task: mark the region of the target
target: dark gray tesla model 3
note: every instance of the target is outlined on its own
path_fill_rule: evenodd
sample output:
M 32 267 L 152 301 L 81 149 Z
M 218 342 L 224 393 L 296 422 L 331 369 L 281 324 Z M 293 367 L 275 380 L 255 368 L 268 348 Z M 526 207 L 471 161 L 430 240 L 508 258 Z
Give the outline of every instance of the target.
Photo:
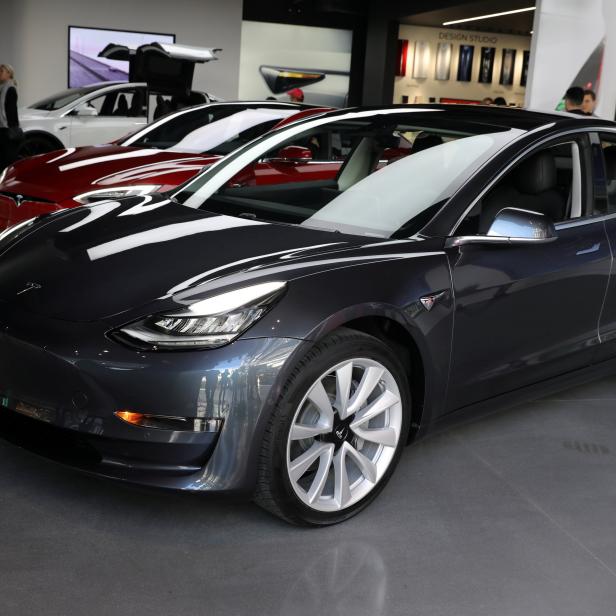
M 616 125 L 593 118 L 479 107 L 411 106 L 330 112 L 283 127 L 233 152 L 172 194 L 128 198 L 60 212 L 11 228 L 0 236 L 0 434 L 29 449 L 100 475 L 169 488 L 250 493 L 266 509 L 296 524 L 323 525 L 345 520 L 365 507 L 386 484 L 407 442 L 454 418 L 603 374 L 614 368 L 616 332 L 616 279 L 611 274 L 616 241 Z M 311 165 L 310 182 L 300 174 Z

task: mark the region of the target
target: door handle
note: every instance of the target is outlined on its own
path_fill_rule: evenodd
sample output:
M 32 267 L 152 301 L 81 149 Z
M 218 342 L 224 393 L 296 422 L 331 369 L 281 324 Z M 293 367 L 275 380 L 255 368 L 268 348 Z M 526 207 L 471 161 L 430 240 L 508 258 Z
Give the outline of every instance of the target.
M 589 248 L 577 251 L 575 256 L 578 256 L 592 253 L 598 251 L 600 247 L 600 243 L 595 243 L 594 245 Z

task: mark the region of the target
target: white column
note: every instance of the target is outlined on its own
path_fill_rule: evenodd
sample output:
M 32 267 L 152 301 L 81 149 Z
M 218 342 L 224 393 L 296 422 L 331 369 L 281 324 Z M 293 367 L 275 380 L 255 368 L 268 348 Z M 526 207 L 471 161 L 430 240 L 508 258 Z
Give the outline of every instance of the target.
M 605 40 L 602 71 L 597 93 L 598 105 L 596 114 L 613 120 L 616 103 L 616 0 L 537 0 L 534 21 L 530 63 L 526 94 L 526 107 L 553 112 L 569 87 L 576 85 L 584 87 L 584 83 L 574 83 L 579 71 L 600 43 Z

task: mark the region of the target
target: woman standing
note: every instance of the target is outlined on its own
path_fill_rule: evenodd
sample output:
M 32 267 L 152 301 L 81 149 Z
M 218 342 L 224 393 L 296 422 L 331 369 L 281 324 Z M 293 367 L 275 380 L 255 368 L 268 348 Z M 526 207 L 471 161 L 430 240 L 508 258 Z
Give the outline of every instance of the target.
M 19 143 L 21 139 L 21 130 L 19 126 L 17 107 L 17 96 L 16 83 L 14 79 L 14 70 L 9 64 L 0 64 L 0 171 L 12 163 L 17 159 L 17 151 Z

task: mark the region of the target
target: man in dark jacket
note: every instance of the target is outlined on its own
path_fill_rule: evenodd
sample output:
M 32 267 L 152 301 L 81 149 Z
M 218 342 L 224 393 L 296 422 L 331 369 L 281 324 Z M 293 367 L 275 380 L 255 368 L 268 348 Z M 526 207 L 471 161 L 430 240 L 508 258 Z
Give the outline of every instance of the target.
M 575 86 L 570 88 L 566 91 L 564 100 L 565 102 L 565 110 L 570 113 L 581 115 L 587 115 L 583 109 L 584 90 L 580 87 Z

